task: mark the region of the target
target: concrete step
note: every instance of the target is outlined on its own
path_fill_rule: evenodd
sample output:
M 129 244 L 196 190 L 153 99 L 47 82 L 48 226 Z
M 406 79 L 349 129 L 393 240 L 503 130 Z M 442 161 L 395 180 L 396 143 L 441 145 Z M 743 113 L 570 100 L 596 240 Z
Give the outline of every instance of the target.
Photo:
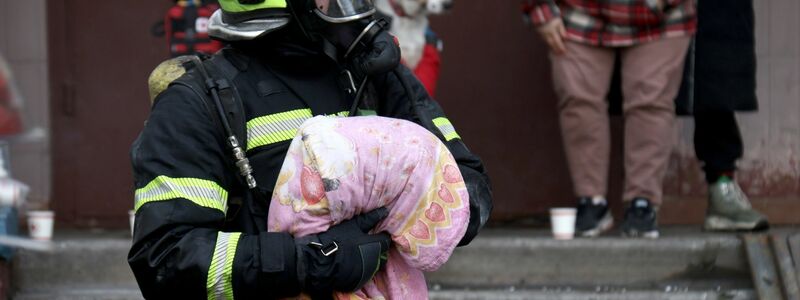
M 432 290 L 429 294 L 430 300 L 716 300 L 757 300 L 756 294 L 751 290 L 703 291 L 638 291 L 597 289 L 596 291 L 577 291 L 567 288 L 545 288 L 537 290 L 494 289 L 476 290 Z M 65 290 L 37 291 L 30 291 L 15 295 L 14 300 L 139 300 L 143 299 L 140 292 L 136 289 L 103 289 Z
M 57 232 L 54 239 L 54 251 L 49 253 L 26 251 L 19 251 L 12 262 L 11 283 L 14 289 L 21 294 L 29 292 L 34 293 L 25 297 L 39 297 L 35 295 L 47 294 L 53 291 L 75 291 L 81 293 L 86 292 L 88 296 L 68 299 L 94 299 L 91 295 L 107 291 L 118 291 L 133 290 L 138 292 L 138 287 L 126 259 L 127 253 L 131 245 L 130 232 Z M 119 298 L 115 296 L 110 299 L 127 299 L 124 292 Z
M 689 290 L 752 289 L 748 263 L 740 240 L 736 235 L 712 234 L 689 232 L 666 236 L 656 240 L 632 239 L 609 237 L 563 241 L 552 240 L 544 230 L 486 230 L 471 245 L 457 249 L 446 265 L 436 272 L 427 274 L 428 281 L 433 285 L 450 286 L 478 286 L 523 288 L 541 286 L 571 286 L 577 288 L 601 286 L 624 287 L 631 289 L 661 290 L 669 285 Z
M 735 234 L 714 234 L 702 233 L 692 228 L 672 228 L 662 231 L 664 237 L 657 240 L 626 239 L 614 234 L 596 239 L 579 239 L 568 241 L 554 241 L 546 230 L 525 230 L 487 229 L 469 246 L 457 249 L 446 265 L 437 271 L 426 275 L 430 286 L 430 298 L 435 300 L 512 299 L 573 300 L 593 299 L 598 300 L 715 300 L 742 300 L 757 299 L 750 277 L 749 267 L 741 241 Z
M 61 289 L 44 290 L 34 291 L 28 291 L 19 293 L 12 299 L 19 300 L 140 300 L 144 299 L 138 289 L 71 289 L 63 288 Z
M 627 239 L 612 237 L 558 241 L 551 239 L 545 230 L 505 230 L 491 229 L 484 231 L 472 245 L 458 249 L 447 264 L 438 271 L 426 275 L 431 287 L 431 299 L 751 299 L 753 287 L 750 278 L 749 268 L 741 242 L 736 235 L 702 234 L 698 232 L 665 232 L 665 237 L 657 240 Z M 12 264 L 12 284 L 18 293 L 16 299 L 142 299 L 126 260 L 131 240 L 127 232 L 97 233 L 77 232 L 73 233 L 57 233 L 55 241 L 56 250 L 51 253 L 20 251 Z
M 518 290 L 507 290 L 447 290 L 431 291 L 428 297 L 432 300 L 756 300 L 757 296 L 753 290 L 704 291 L 634 291 L 622 290 L 575 291 L 570 289 Z

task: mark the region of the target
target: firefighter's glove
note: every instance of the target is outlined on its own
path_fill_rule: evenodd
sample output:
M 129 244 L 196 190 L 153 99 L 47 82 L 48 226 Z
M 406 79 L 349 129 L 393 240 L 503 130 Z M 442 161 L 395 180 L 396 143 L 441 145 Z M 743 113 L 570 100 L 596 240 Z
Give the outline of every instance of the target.
M 390 235 L 386 233 L 371 234 L 367 233 L 388 215 L 388 209 L 380 208 L 333 226 L 325 232 L 296 239 L 298 254 L 298 279 L 305 292 L 309 293 L 314 298 L 329 298 L 333 291 L 348 292 L 356 291 L 369 281 L 385 262 L 391 241 Z
M 387 32 L 382 32 L 376 36 L 372 44 L 368 49 L 352 58 L 349 68 L 358 83 L 366 76 L 373 76 L 387 73 L 393 70 L 400 64 L 401 58 L 401 53 L 397 39 Z

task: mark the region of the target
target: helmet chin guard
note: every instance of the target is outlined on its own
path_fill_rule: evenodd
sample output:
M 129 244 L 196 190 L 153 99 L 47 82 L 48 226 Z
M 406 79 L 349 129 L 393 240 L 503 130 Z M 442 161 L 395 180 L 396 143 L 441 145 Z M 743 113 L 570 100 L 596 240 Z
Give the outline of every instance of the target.
M 222 10 L 218 10 L 212 14 L 209 21 L 208 32 L 211 37 L 227 41 L 241 41 L 252 40 L 284 27 L 290 22 L 289 16 L 278 16 L 267 18 L 259 18 L 233 24 L 227 23 L 222 19 Z

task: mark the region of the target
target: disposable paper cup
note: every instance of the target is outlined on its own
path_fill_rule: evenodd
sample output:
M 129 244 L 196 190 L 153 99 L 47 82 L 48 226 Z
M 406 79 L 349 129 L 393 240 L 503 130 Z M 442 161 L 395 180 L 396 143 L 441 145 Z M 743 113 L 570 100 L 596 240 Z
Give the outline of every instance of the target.
M 129 210 L 128 215 L 129 213 L 129 221 L 130 225 L 131 235 L 133 235 L 135 222 L 135 210 Z
M 551 208 L 550 210 L 552 230 L 554 238 L 560 240 L 566 240 L 573 239 L 575 230 L 576 210 L 575 208 Z
M 12 181 L 8 180 L 0 181 L 0 205 L 7 206 L 11 206 L 16 204 L 19 200 L 20 192 L 20 188 L 14 185 Z
M 27 211 L 28 225 L 29 234 L 33 239 L 40 240 L 51 240 L 53 232 L 54 216 L 54 211 Z

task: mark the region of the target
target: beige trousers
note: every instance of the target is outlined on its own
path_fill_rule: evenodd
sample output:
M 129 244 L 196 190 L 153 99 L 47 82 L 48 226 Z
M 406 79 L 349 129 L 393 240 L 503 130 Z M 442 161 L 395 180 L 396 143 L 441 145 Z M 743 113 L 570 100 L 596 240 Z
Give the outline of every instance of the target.
M 680 86 L 685 57 L 690 37 L 668 38 L 624 48 L 597 47 L 571 42 L 566 42 L 567 54 L 551 56 L 554 86 L 559 99 L 560 121 L 564 145 L 576 196 L 606 195 L 610 153 L 610 139 L 607 94 L 613 72 L 616 51 L 620 52 L 621 64 L 624 124 L 624 151 L 625 183 L 623 201 L 629 201 L 636 197 L 645 197 L 658 206 L 662 199 L 662 183 L 671 149 L 674 120 L 674 99 Z

